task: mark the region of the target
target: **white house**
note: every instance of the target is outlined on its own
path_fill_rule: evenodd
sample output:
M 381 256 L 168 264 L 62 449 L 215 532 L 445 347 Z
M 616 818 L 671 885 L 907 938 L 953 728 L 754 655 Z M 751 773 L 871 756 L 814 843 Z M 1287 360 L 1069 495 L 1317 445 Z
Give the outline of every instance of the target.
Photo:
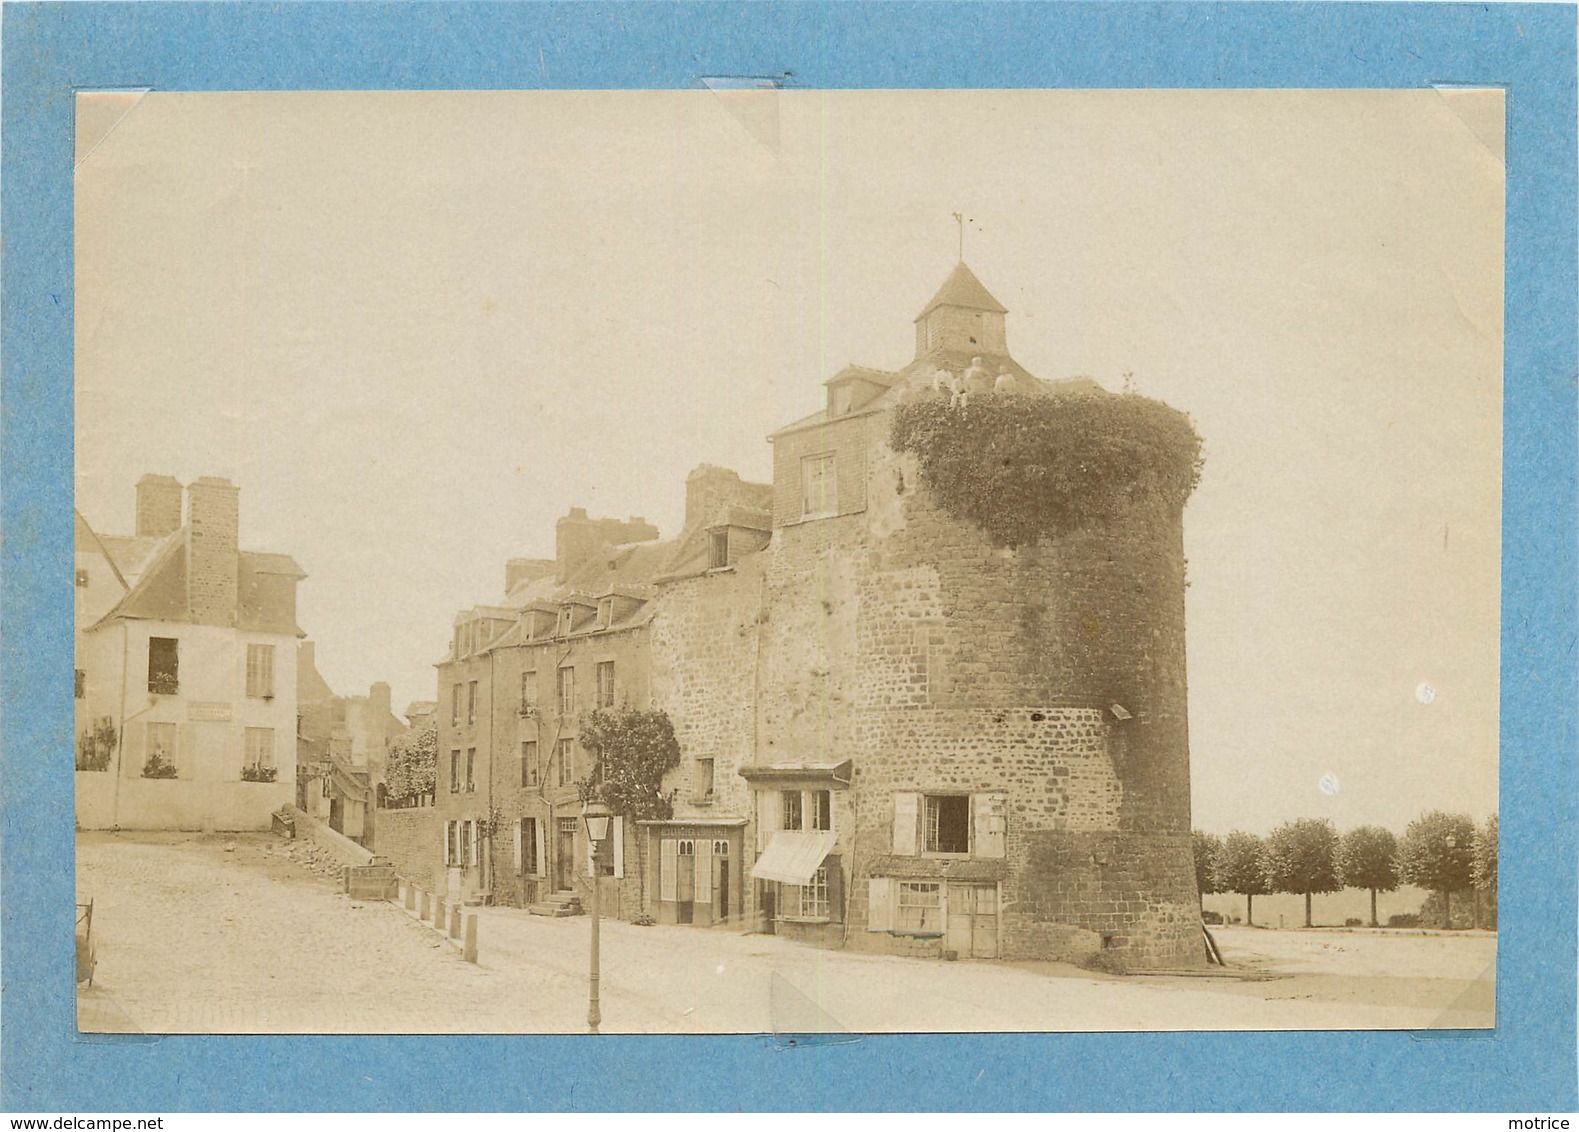
M 134 537 L 99 536 L 79 513 L 76 526 L 77 644 L 77 732 L 76 814 L 81 829 L 268 829 L 274 810 L 295 799 L 296 728 L 297 583 L 306 575 L 288 555 L 238 550 L 239 490 L 225 479 L 204 476 L 187 487 L 184 523 L 181 484 L 167 476 L 146 476 L 137 484 L 137 528 Z

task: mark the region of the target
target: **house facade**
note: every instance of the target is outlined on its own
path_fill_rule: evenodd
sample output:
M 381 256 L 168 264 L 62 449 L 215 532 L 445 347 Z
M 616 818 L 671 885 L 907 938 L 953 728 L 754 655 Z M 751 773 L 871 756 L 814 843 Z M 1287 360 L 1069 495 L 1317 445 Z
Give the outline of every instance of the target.
M 273 811 L 294 799 L 296 754 L 296 586 L 305 575 L 288 555 L 239 550 L 239 491 L 223 478 L 203 477 L 185 488 L 170 477 L 146 476 L 137 484 L 137 529 L 131 537 L 102 537 L 79 514 L 77 526 L 77 674 L 79 749 L 76 781 L 78 825 L 89 829 L 268 829 Z M 104 743 L 84 744 L 83 733 L 105 737 Z

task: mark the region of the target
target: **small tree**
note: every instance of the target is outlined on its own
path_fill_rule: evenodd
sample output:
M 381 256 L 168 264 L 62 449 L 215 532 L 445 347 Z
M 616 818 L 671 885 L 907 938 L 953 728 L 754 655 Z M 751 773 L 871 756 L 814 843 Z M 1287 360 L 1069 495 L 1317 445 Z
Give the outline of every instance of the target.
M 1331 822 L 1325 819 L 1303 819 L 1282 825 L 1272 832 L 1267 843 L 1268 884 L 1276 891 L 1305 895 L 1305 927 L 1312 927 L 1312 893 L 1338 891 L 1343 887 L 1338 862 L 1339 837 Z
M 1346 885 L 1370 890 L 1370 927 L 1378 927 L 1377 904 L 1377 891 L 1394 891 L 1398 884 L 1397 840 L 1389 830 L 1375 826 L 1360 826 L 1343 835 L 1339 849 L 1339 870 Z
M 1402 880 L 1442 894 L 1443 907 L 1442 926 L 1451 929 L 1451 892 L 1468 889 L 1472 883 L 1472 868 L 1474 853 L 1475 825 L 1468 815 L 1431 811 L 1408 825 L 1398 853 Z
M 1253 896 L 1269 892 L 1265 864 L 1265 849 L 1262 839 L 1252 834 L 1234 831 L 1225 838 L 1217 858 L 1214 882 L 1218 891 L 1244 894 L 1246 898 L 1246 924 L 1253 926 Z
M 405 803 L 433 793 L 436 784 L 437 740 L 436 724 L 430 723 L 419 730 L 408 732 L 398 737 L 391 743 L 385 771 L 387 801 L 393 803 Z
M 1201 896 L 1221 892 L 1216 879 L 1216 863 L 1222 851 L 1222 839 L 1214 834 L 1195 829 L 1192 833 L 1192 847 L 1198 892 Z
M 1497 814 L 1492 814 L 1484 825 L 1476 829 L 1473 848 L 1472 881 L 1476 890 L 1486 895 L 1489 926 L 1495 928 L 1497 920 L 1498 857 L 1499 826 Z
M 580 743 L 595 758 L 588 778 L 577 785 L 583 802 L 599 797 L 614 814 L 637 821 L 667 820 L 673 814 L 672 793 L 663 789 L 663 777 L 680 763 L 680 749 L 669 717 L 664 711 L 627 708 L 594 710 L 581 724 Z M 641 911 L 646 911 L 645 838 L 637 837 Z

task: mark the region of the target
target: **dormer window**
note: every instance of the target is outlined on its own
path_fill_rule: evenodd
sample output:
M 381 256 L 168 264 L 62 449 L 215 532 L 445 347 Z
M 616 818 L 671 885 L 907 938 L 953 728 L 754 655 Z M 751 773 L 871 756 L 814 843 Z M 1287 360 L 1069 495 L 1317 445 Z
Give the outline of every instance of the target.
M 612 625 L 614 614 L 614 601 L 612 597 L 601 599 L 598 609 L 598 628 L 607 629 Z
M 831 516 L 837 513 L 835 459 L 832 453 L 807 457 L 802 459 L 802 518 L 807 519 Z
M 727 528 L 713 531 L 709 533 L 709 565 L 713 570 L 729 566 L 729 536 Z
M 569 606 L 565 606 L 560 609 L 559 615 L 558 628 L 559 635 L 568 635 L 571 631 L 573 620 L 573 609 Z

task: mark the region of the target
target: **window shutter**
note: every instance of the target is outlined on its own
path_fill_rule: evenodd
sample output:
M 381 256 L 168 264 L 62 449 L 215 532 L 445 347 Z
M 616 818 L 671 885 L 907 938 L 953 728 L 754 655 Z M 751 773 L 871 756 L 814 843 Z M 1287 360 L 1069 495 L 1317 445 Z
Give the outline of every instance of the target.
M 470 829 L 470 859 L 468 863 L 474 867 L 480 866 L 480 823 L 473 821 L 469 823 Z
M 894 794 L 894 812 L 892 852 L 897 855 L 915 856 L 918 851 L 918 832 L 917 825 L 920 794 L 899 792 Z
M 547 861 L 546 846 L 546 823 L 540 819 L 534 819 L 535 850 L 535 875 L 539 877 L 546 876 Z
M 453 853 L 454 835 L 453 828 L 456 823 L 447 820 L 444 824 L 444 841 L 443 856 L 444 864 L 447 868 L 453 864 Z
M 612 818 L 611 826 L 613 839 L 614 875 L 617 878 L 624 878 L 625 832 L 623 816 Z
M 660 850 L 659 889 L 659 900 L 672 902 L 677 900 L 678 882 L 678 840 L 670 838 L 666 838 L 661 841 Z
M 712 872 L 711 868 L 712 858 L 712 841 L 704 838 L 696 840 L 696 850 L 694 860 L 695 876 L 694 893 L 694 902 L 700 904 L 711 904 Z
M 524 819 L 518 819 L 515 824 L 514 831 L 513 860 L 515 870 L 519 875 L 523 870 L 523 831 Z
M 828 856 L 823 863 L 827 871 L 827 893 L 830 919 L 836 922 L 844 922 L 843 881 L 842 866 L 839 856 Z
M 984 858 L 1003 858 L 1006 853 L 1006 795 L 1001 793 L 976 794 L 973 799 L 975 824 L 975 855 Z
M 757 849 L 759 853 L 765 849 L 773 834 L 781 824 L 782 811 L 779 790 L 759 790 L 757 794 Z
M 893 926 L 893 889 L 894 883 L 892 879 L 872 877 L 868 883 L 868 931 L 891 931 Z

